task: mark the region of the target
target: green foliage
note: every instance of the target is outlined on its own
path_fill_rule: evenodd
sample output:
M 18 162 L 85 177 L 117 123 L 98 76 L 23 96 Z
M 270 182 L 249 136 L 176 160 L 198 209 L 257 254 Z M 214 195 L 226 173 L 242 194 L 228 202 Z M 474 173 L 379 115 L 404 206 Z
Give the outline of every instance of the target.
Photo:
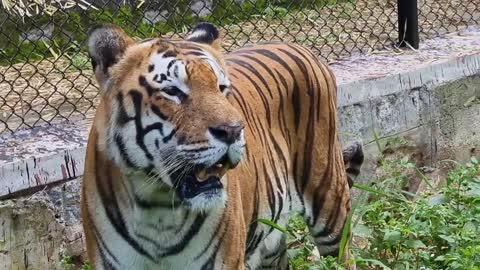
M 60 262 L 60 264 L 63 270 L 74 270 L 76 266 L 75 265 L 73 262 L 74 258 L 73 256 L 64 256 Z
M 287 229 L 289 233 L 288 240 L 288 251 L 289 263 L 292 268 L 296 270 L 321 269 L 334 269 L 336 265 L 336 259 L 331 257 L 326 260 L 321 262 L 323 265 L 319 265 L 317 260 L 313 255 L 313 251 L 315 247 L 313 240 L 309 234 L 309 231 L 301 216 L 295 215 L 297 216 L 292 217 L 288 225 Z M 315 268 L 317 267 L 323 267 L 321 268 Z
M 77 260 L 78 262 L 78 258 L 74 256 L 65 256 L 61 259 L 60 264 L 60 266 L 62 270 L 73 270 L 78 269 L 75 263 L 73 263 Z M 88 262 L 83 262 L 82 267 L 79 269 L 84 270 L 92 270 L 92 268 Z
M 301 1 L 279 0 L 269 1 L 265 0 L 247 1 L 240 5 L 233 0 L 212 0 L 212 13 L 206 17 L 200 18 L 192 13 L 188 5 L 191 1 L 177 1 L 175 8 L 169 6 L 165 7 L 170 13 L 165 21 L 151 23 L 144 21 L 143 16 L 146 7 L 133 8 L 128 5 L 123 5 L 115 10 L 109 8 L 80 10 L 70 10 L 66 12 L 42 13 L 34 16 L 21 18 L 11 17 L 3 22 L 2 31 L 4 38 L 0 39 L 0 65 L 8 65 L 19 62 L 34 61 L 49 57 L 62 56 L 67 53 L 67 59 L 79 52 L 85 53 L 85 41 L 89 30 L 96 25 L 104 23 L 112 23 L 118 25 L 134 38 L 140 39 L 159 36 L 169 33 L 183 33 L 199 21 L 208 21 L 220 26 L 237 23 L 257 17 L 261 17 L 266 20 L 284 18 L 300 9 L 335 5 L 339 3 L 353 3 L 354 0 L 315 0 Z M 52 40 L 28 41 L 22 40 L 22 34 L 32 29 L 36 29 L 52 22 L 56 26 L 54 30 Z M 6 17 L 5 13 L 0 10 L 0 17 Z
M 368 260 L 374 259 L 379 261 L 386 267 L 393 269 L 418 269 L 422 267 L 426 269 L 479 269 L 480 261 L 480 239 L 477 235 L 480 231 L 480 166 L 474 158 L 471 163 L 465 166 L 460 166 L 449 173 L 447 179 L 447 185 L 437 193 L 427 192 L 413 198 L 410 194 L 406 194 L 401 188 L 405 180 L 402 168 L 410 168 L 414 165 L 404 160 L 393 162 L 385 162 L 385 169 L 389 170 L 389 175 L 375 189 L 383 192 L 371 192 L 369 203 L 364 206 L 361 226 L 354 227 L 354 234 L 368 242 L 356 251 L 357 263 L 360 267 L 372 267 Z
M 464 269 L 480 270 L 480 190 L 480 163 L 473 157 L 471 162 L 463 166 L 457 164 L 457 168 L 450 171 L 446 180 L 446 185 L 436 192 L 430 190 L 419 195 L 411 194 L 402 190 L 406 180 L 406 171 L 416 166 L 407 160 L 382 160 L 382 167 L 386 174 L 375 186 L 354 185 L 359 189 L 367 192 L 370 196 L 367 203 L 357 204 L 352 224 L 355 242 L 352 248 L 358 269 L 443 269 L 447 270 Z M 336 258 L 328 257 L 318 260 L 313 255 L 315 245 L 302 218 L 297 215 L 290 220 L 287 230 L 289 263 L 294 270 L 319 269 L 346 269 L 346 265 L 339 263 Z M 278 227 L 267 222 L 261 222 L 267 225 Z M 404 144 L 400 140 L 391 143 Z

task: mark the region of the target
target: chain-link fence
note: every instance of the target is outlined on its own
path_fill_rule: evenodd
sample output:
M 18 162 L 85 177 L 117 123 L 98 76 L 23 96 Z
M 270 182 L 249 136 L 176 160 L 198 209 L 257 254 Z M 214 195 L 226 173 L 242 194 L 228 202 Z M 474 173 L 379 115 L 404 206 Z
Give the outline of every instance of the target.
M 114 23 L 125 29 L 130 35 L 139 38 L 158 36 L 183 36 L 197 21 L 211 21 L 223 29 L 225 51 L 230 51 L 249 43 L 276 40 L 303 44 L 311 48 L 324 60 L 330 61 L 357 53 L 366 53 L 395 45 L 398 40 L 397 0 L 209 0 L 155 0 L 151 1 L 91 0 L 3 0 L 0 14 L 0 134 L 51 122 L 64 120 L 75 121 L 80 118 L 91 118 L 98 100 L 98 91 L 84 47 L 87 33 L 92 26 L 104 22 Z M 420 37 L 424 38 L 462 29 L 470 25 L 480 23 L 480 0 L 422 0 L 418 5 Z

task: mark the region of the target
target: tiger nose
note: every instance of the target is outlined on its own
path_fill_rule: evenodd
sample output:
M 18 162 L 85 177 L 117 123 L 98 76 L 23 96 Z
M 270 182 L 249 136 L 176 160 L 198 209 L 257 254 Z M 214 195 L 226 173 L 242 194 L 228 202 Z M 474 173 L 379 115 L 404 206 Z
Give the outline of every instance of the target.
M 236 141 L 239 140 L 241 133 L 245 126 L 241 123 L 236 123 L 234 124 L 222 124 L 217 126 L 211 127 L 209 127 L 209 131 L 212 135 L 212 136 L 221 141 L 227 144 L 232 144 Z

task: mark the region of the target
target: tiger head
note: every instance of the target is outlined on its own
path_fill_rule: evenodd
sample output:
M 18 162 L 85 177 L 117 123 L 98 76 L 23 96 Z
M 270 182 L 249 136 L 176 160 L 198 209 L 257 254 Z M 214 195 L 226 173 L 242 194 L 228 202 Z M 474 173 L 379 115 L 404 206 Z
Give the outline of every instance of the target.
M 226 198 L 224 174 L 240 162 L 245 145 L 243 120 L 241 115 L 230 102 L 230 81 L 220 51 L 219 31 L 212 24 L 201 23 L 193 30 L 191 35 L 184 40 L 150 39 L 136 42 L 121 29 L 112 25 L 106 25 L 95 29 L 89 34 L 88 49 L 95 75 L 102 92 L 102 101 L 97 113 L 95 124 L 98 135 L 97 147 L 103 150 L 125 175 L 146 180 L 156 179 L 155 185 L 166 187 L 188 208 L 203 210 L 224 205 Z

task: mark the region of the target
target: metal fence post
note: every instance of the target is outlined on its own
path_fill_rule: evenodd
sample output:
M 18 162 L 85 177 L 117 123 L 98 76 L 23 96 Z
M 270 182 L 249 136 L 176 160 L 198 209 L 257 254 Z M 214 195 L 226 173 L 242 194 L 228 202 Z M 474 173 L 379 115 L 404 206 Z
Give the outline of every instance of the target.
M 414 48 L 417 49 L 419 48 L 419 40 L 418 17 L 418 11 L 417 0 L 397 0 L 398 8 L 398 16 L 399 38 L 399 44 L 401 47 L 405 47 L 407 42 L 409 44 Z

